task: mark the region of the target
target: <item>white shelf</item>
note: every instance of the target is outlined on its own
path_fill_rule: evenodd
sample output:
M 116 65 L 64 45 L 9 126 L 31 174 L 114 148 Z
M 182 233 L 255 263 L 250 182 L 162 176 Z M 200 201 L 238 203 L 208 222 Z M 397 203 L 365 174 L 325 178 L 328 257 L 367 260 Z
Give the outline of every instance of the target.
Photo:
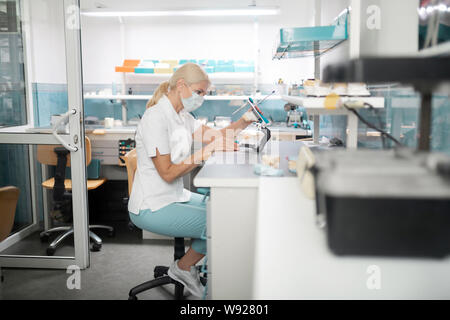
M 303 107 L 306 109 L 325 109 L 324 105 L 326 97 L 312 97 L 290 96 L 284 96 L 284 95 L 280 97 L 286 101 L 290 103 L 298 105 Z M 349 96 L 347 97 L 341 97 L 341 101 L 350 101 L 361 100 L 365 102 L 369 103 L 375 108 L 384 108 L 384 97 L 367 97 Z M 338 110 L 336 109 L 326 109 L 328 111 Z
M 211 82 L 215 84 L 228 84 L 232 85 L 247 84 L 254 84 L 255 76 L 255 72 L 218 72 L 216 73 L 209 73 L 208 76 Z M 124 80 L 123 80 L 127 85 L 132 84 L 160 84 L 161 82 L 169 80 L 173 74 L 160 74 L 138 73 L 122 73 Z
M 320 128 L 320 123 L 319 119 L 321 115 L 347 115 L 347 121 L 348 133 L 347 140 L 347 148 L 353 149 L 357 149 L 358 125 L 358 119 L 356 115 L 344 108 L 337 108 L 333 109 L 325 108 L 325 97 L 311 97 L 289 96 L 282 96 L 282 99 L 288 102 L 305 108 L 308 115 L 314 117 L 313 139 L 315 144 L 319 144 Z M 341 97 L 342 101 L 357 100 L 369 103 L 375 108 L 384 108 L 384 97 L 366 97 L 350 96 L 348 97 Z
M 84 99 L 95 100 L 148 100 L 152 98 L 152 95 L 84 95 Z
M 152 97 L 152 95 L 85 95 L 83 99 L 96 100 L 150 100 Z M 222 95 L 218 95 L 216 96 L 205 96 L 205 100 L 221 101 L 240 100 L 245 100 L 250 96 L 244 96 Z M 282 99 L 281 96 L 272 95 L 267 98 L 267 100 L 278 100 Z M 254 98 L 258 100 L 263 100 L 266 96 L 255 96 Z
M 216 72 L 214 73 L 208 73 L 208 77 L 212 80 L 229 79 L 253 79 L 256 73 L 252 72 Z M 128 76 L 147 77 L 156 78 L 162 80 L 166 80 L 170 78 L 173 74 L 174 73 L 163 73 L 159 74 L 155 73 L 124 73 Z

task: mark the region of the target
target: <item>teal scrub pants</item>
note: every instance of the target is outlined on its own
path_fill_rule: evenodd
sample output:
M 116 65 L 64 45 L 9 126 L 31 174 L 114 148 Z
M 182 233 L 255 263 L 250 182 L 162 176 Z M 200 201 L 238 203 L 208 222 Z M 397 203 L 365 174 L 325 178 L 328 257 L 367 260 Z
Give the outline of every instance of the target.
M 131 221 L 139 228 L 145 230 L 155 233 L 172 237 L 193 238 L 192 247 L 197 253 L 206 254 L 206 240 L 202 239 L 206 234 L 206 202 L 203 201 L 204 196 L 196 193 L 191 193 L 191 199 L 187 202 L 176 202 L 168 205 L 156 211 L 152 211 L 149 209 L 141 210 L 138 215 L 129 212 Z

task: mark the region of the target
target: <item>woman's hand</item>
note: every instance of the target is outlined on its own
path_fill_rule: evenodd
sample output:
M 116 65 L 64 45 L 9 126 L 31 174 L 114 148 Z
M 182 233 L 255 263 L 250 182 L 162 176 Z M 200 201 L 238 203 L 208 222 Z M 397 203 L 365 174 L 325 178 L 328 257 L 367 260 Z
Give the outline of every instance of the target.
M 249 110 L 242 115 L 241 119 L 247 123 L 257 122 L 258 120 L 258 119 L 254 113 L 251 107 Z
M 239 144 L 235 143 L 234 138 L 226 137 L 226 135 L 221 135 L 223 136 L 217 137 L 215 138 L 211 144 L 213 144 L 214 148 L 213 150 L 216 151 L 237 151 L 238 149 L 238 145 Z
M 215 136 L 212 142 L 208 144 L 205 148 L 206 153 L 211 153 L 215 151 L 237 151 L 238 149 L 238 145 L 239 144 L 235 143 L 234 139 L 230 137 L 226 137 L 226 135 Z

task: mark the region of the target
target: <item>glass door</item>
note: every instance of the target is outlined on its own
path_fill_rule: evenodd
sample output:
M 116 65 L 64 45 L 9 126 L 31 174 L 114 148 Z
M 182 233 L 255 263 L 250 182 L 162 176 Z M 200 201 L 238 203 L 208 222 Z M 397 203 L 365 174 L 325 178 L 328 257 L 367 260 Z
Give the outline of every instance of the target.
M 15 212 L 1 212 L 1 214 L 13 214 L 14 220 L 9 236 L 5 239 L 0 239 L 0 267 L 47 268 L 66 268 L 74 264 L 82 269 L 89 266 L 88 200 L 86 182 L 86 159 L 91 157 L 85 152 L 90 141 L 85 140 L 80 31 L 79 0 L 0 0 L 0 189 L 7 187 L 18 188 L 19 194 Z

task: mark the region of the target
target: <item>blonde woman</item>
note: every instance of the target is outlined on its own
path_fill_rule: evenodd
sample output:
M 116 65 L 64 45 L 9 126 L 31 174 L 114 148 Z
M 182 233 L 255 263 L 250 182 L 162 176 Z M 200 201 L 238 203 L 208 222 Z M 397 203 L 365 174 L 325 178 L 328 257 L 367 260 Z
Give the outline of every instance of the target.
M 204 288 L 200 281 L 198 272 L 195 266 L 206 254 L 206 241 L 201 239 L 206 227 L 206 208 L 201 196 L 184 189 L 182 177 L 209 158 L 214 151 L 233 151 L 238 149 L 232 137 L 256 119 L 251 112 L 245 113 L 243 117 L 226 128 L 219 131 L 203 125 L 189 113 L 201 106 L 210 83 L 208 76 L 200 66 L 188 62 L 178 69 L 167 82 L 160 84 L 149 103 L 136 132 L 137 169 L 128 208 L 132 222 L 139 228 L 167 236 L 193 238 L 192 245 L 183 257 L 172 264 L 167 275 L 183 284 L 193 295 L 202 296 Z M 193 139 L 203 142 L 205 146 L 194 154 L 190 154 Z

